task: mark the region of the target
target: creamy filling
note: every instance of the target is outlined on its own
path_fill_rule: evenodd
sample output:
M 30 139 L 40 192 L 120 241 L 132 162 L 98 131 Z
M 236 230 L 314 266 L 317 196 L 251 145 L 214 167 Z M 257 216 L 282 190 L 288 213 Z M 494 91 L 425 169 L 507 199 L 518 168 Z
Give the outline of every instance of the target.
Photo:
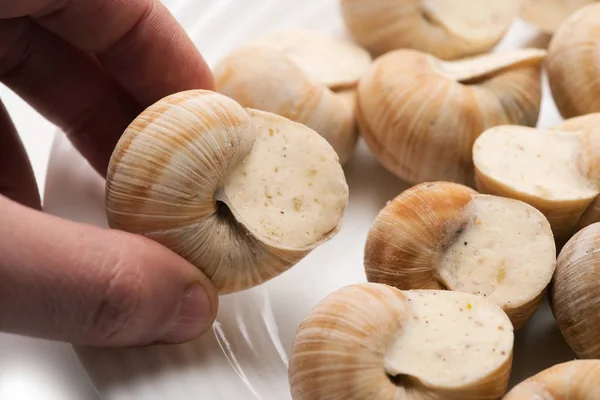
M 478 195 L 464 208 L 467 214 L 472 215 L 468 224 L 442 256 L 437 272 L 443 283 L 449 289 L 478 295 L 486 297 L 502 308 L 512 308 L 523 305 L 537 297 L 549 283 L 555 270 L 556 249 L 550 225 L 544 216 L 534 208 L 520 201 L 487 195 Z
M 531 196 L 543 198 L 549 200 L 564 200 L 593 199 L 598 193 L 597 189 L 580 170 L 578 163 L 578 157 L 581 151 L 579 138 L 576 133 L 549 131 L 542 131 L 524 127 L 503 126 L 491 129 L 482 134 L 475 143 L 474 150 L 474 162 L 476 167 L 481 173 L 490 177 L 515 190 Z
M 278 32 L 259 39 L 255 43 L 282 51 L 304 71 L 311 81 L 325 85 L 333 89 L 354 86 L 371 63 L 371 57 L 368 52 L 352 42 L 316 32 L 296 30 Z
M 348 189 L 343 172 L 334 149 L 317 133 L 302 125 L 294 123 L 276 115 L 250 109 L 253 123 L 258 132 L 252 152 L 236 166 L 228 176 L 220 199 L 230 207 L 236 219 L 252 233 L 280 246 L 298 249 L 306 248 L 327 237 L 337 229 L 348 201 Z
M 508 68 L 519 66 L 525 63 L 531 64 L 540 62 L 546 56 L 546 51 L 539 49 L 516 49 L 516 50 L 497 52 L 485 54 L 460 60 L 450 61 L 437 60 L 435 65 L 441 73 L 450 79 L 463 83 L 468 83 L 484 77 L 488 77 L 499 74 Z
M 428 385 L 451 388 L 471 384 L 497 371 L 511 356 L 513 344 L 513 328 L 507 316 L 494 304 L 480 297 L 457 292 L 445 291 L 407 291 L 407 296 L 411 315 L 403 326 L 401 331 L 385 357 L 385 369 L 389 375 L 397 377 L 403 375 L 416 378 Z

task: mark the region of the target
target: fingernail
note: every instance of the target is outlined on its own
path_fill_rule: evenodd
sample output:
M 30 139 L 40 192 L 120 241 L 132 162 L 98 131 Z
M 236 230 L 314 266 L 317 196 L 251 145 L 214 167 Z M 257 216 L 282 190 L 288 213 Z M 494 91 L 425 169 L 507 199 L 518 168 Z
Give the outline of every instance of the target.
M 175 323 L 163 337 L 158 341 L 165 343 L 181 343 L 189 341 L 196 338 L 205 332 L 211 326 L 213 321 L 212 310 L 209 297 L 201 284 L 196 283 L 189 286 L 184 293 L 178 316 Z

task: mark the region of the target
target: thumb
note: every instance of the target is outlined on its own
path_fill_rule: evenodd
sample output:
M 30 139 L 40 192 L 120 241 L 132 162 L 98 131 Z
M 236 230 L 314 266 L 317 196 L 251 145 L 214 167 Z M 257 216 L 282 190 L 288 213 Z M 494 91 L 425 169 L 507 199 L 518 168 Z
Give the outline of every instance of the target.
M 179 343 L 193 339 L 209 329 L 216 316 L 218 301 L 216 290 L 206 276 L 186 261 L 164 247 L 146 238 L 117 231 L 107 230 L 63 220 L 23 206 L 0 195 L 0 331 L 4 331 L 91 346 L 130 346 L 157 343 Z

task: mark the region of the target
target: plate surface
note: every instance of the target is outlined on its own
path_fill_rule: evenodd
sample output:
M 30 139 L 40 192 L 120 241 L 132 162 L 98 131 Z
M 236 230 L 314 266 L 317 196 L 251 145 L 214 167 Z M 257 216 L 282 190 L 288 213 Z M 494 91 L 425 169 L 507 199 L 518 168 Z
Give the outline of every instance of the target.
M 327 294 L 340 287 L 365 280 L 362 264 L 363 248 L 370 224 L 386 202 L 409 186 L 382 169 L 360 141 L 353 159 L 345 169 L 350 191 L 350 199 L 341 231 L 334 239 L 317 249 L 292 269 L 262 286 L 244 292 L 222 297 L 219 315 L 212 331 L 196 341 L 184 345 L 122 350 L 78 348 L 77 353 L 102 398 L 109 400 L 141 399 L 145 400 L 172 399 L 290 399 L 287 372 L 288 357 L 296 327 L 315 304 Z M 211 66 L 233 48 L 261 35 L 288 28 L 305 28 L 346 37 L 338 6 L 338 0 L 222 0 L 206 1 L 171 1 L 175 15 L 189 33 Z M 45 209 L 49 212 L 69 219 L 106 227 L 103 205 L 104 182 L 74 149 L 62 134 L 57 134 L 53 146 L 45 192 Z M 531 321 L 516 334 L 515 354 L 511 386 L 549 366 L 575 358 L 561 337 L 546 301 Z M 518 20 L 497 48 L 502 49 L 529 46 L 544 47 L 548 39 Z M 539 127 L 549 127 L 561 121 L 545 83 L 543 104 Z

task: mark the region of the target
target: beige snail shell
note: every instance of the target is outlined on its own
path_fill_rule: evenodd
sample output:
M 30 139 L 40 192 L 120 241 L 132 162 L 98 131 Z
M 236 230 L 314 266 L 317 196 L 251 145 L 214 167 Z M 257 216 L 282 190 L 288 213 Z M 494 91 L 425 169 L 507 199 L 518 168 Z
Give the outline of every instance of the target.
M 503 37 L 518 16 L 520 0 L 487 0 L 483 1 L 463 0 L 341 0 L 341 9 L 344 22 L 352 36 L 357 42 L 377 56 L 401 48 L 409 48 L 429 53 L 439 58 L 449 60 L 485 53 L 493 48 Z
M 473 58 L 450 62 L 441 61 L 430 55 L 412 50 L 398 50 L 387 54 L 374 61 L 367 73 L 361 78 L 358 88 L 358 120 L 362 135 L 371 151 L 385 168 L 400 178 L 410 183 L 420 183 L 428 181 L 451 181 L 474 186 L 473 175 L 472 148 L 474 140 L 486 129 L 496 125 L 509 124 L 535 126 L 538 119 L 541 101 L 541 64 L 546 51 L 537 49 L 521 49 L 512 51 L 493 53 Z
M 600 128 L 600 112 L 570 119 L 551 129 L 538 129 L 516 126 L 501 126 L 492 128 L 483 133 L 475 142 L 473 154 L 477 187 L 480 192 L 517 199 L 528 203 L 540 210 L 548 219 L 552 227 L 557 243 L 561 246 L 571 237 L 575 230 L 600 220 L 597 198 L 600 191 Z
M 569 240 L 561 251 L 558 258 L 556 272 L 551 288 L 551 307 L 561 332 L 574 353 L 580 358 L 589 359 L 596 359 L 600 357 L 600 288 L 600 223 L 595 223 L 581 230 Z
M 600 112 L 600 84 L 598 80 L 600 73 L 600 52 L 597 45 L 600 40 L 600 2 L 595 2 L 577 10 L 561 25 L 554 35 L 549 45 L 546 66 L 550 88 L 558 110 L 564 118 L 569 118 L 596 112 Z
M 519 15 L 521 19 L 548 34 L 553 34 L 569 16 L 580 8 L 596 0 L 521 0 L 521 6 Z
M 244 108 L 228 97 L 209 91 L 191 90 L 168 96 L 148 108 L 134 120 L 121 137 L 111 158 L 107 176 L 106 199 L 107 215 L 110 227 L 146 236 L 166 246 L 202 270 L 213 282 L 222 295 L 253 287 L 282 273 L 337 233 L 348 198 L 348 187 L 336 153 L 322 137 L 307 127 L 270 113 Z
M 600 398 L 600 360 L 574 360 L 558 364 L 544 370 L 515 386 L 502 400 L 592 400 Z
M 370 228 L 365 247 L 364 264 L 368 281 L 390 285 L 402 290 L 423 289 L 445 289 L 473 294 L 485 297 L 499 306 L 507 313 L 516 329 L 522 327 L 540 305 L 556 267 L 556 249 L 549 223 L 539 211 L 525 203 L 515 200 L 480 194 L 463 185 L 446 182 L 435 182 L 421 184 L 404 191 L 381 210 Z
M 364 283 L 345 287 L 331 293 L 315 306 L 298 328 L 293 343 L 289 367 L 289 378 L 293 400 L 337 399 L 352 400 L 397 400 L 446 399 L 451 400 L 498 399 L 505 393 L 511 369 L 514 338 L 513 328 L 505 313 L 496 305 L 481 297 L 458 292 L 440 291 L 401 291 L 389 286 L 375 283 Z
M 365 50 L 348 41 L 315 32 L 297 31 L 286 31 L 275 33 L 232 51 L 217 64 L 214 74 L 217 92 L 227 95 L 245 107 L 271 112 L 307 126 L 324 136 L 339 155 L 341 164 L 346 164 L 355 149 L 358 137 L 355 113 L 355 101 L 352 94 L 361 75 L 371 63 L 371 57 Z

